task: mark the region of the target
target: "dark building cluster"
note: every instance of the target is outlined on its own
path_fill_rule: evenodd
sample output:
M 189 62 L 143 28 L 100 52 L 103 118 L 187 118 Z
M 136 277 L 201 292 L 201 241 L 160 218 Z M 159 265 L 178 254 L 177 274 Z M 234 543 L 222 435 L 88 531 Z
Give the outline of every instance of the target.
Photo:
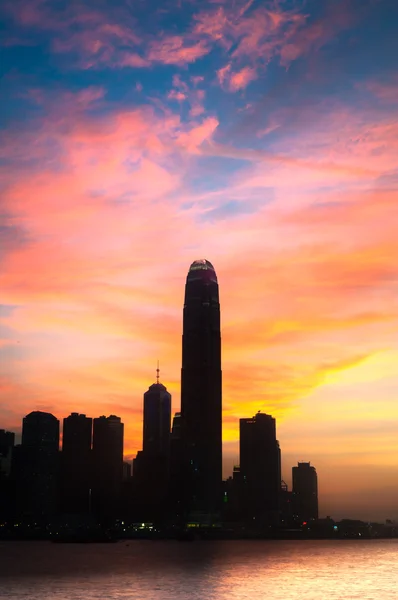
M 183 320 L 181 387 L 181 411 L 172 416 L 171 395 L 159 380 L 159 365 L 156 381 L 143 395 L 143 446 L 131 465 L 123 460 L 123 424 L 118 416 L 92 418 L 74 412 L 63 420 L 62 450 L 60 450 L 60 423 L 53 415 L 38 411 L 32 412 L 23 419 L 21 445 L 15 445 L 14 434 L 0 429 L 0 522 L 47 524 L 53 521 L 79 523 L 92 519 L 99 523 L 123 523 L 123 531 L 133 523 L 152 524 L 151 528 L 204 529 L 216 528 L 232 531 L 261 532 L 301 527 L 318 519 L 318 490 L 316 469 L 309 463 L 303 462 L 293 467 L 291 492 L 281 478 L 281 454 L 274 417 L 259 411 L 254 417 L 240 419 L 240 463 L 226 481 L 222 481 L 222 387 L 219 289 L 215 271 L 210 261 L 198 260 L 191 265 L 186 281 Z
M 21 444 L 14 446 L 14 434 L 0 430 L 0 442 L 1 470 L 1 516 L 3 520 L 12 518 L 17 521 L 44 525 L 59 515 L 84 515 L 94 514 L 101 518 L 110 517 L 118 513 L 123 475 L 123 425 L 120 418 L 112 415 L 91 419 L 82 414 L 73 413 L 63 421 L 62 451 L 60 451 L 60 423 L 56 417 L 46 412 L 34 411 L 23 418 Z

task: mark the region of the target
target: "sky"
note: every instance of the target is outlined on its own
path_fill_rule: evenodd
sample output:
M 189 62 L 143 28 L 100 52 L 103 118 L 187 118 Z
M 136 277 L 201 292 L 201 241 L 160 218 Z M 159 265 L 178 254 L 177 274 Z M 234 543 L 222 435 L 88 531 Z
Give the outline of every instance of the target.
M 309 459 L 318 471 L 321 516 L 373 519 L 398 518 L 398 76 L 396 71 L 398 6 L 395 0 L 109 0 L 2 0 L 0 11 L 0 300 L 0 427 L 20 433 L 22 417 L 32 410 L 52 411 L 60 420 L 75 410 L 91 416 L 118 414 L 125 423 L 125 456 L 131 459 L 142 444 L 142 395 L 156 378 L 156 362 L 160 360 L 161 380 L 173 395 L 173 411 L 179 410 L 183 297 L 187 272 L 194 259 L 205 258 L 213 262 L 219 279 L 222 328 L 224 475 L 239 461 L 238 439 L 239 419 L 263 411 L 276 417 L 284 480 L 290 485 L 292 465 Z

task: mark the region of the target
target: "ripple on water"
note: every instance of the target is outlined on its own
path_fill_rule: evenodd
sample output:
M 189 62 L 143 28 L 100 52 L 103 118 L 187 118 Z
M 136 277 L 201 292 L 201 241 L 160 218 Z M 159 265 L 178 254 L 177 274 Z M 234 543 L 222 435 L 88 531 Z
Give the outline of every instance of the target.
M 27 600 L 286 600 L 397 600 L 396 586 L 398 579 L 398 540 L 358 541 L 250 541 L 196 542 L 192 544 L 173 542 L 133 542 L 108 545 L 55 545 L 45 542 L 0 542 L 0 599 Z

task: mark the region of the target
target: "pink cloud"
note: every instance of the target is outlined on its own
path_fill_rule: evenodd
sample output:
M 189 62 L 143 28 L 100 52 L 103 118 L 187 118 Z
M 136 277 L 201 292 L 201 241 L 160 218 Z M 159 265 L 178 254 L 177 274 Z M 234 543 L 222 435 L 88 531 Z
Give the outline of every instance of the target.
M 355 14 L 346 7 L 342 11 L 340 3 L 338 9 L 327 7 L 325 16 L 311 23 L 307 22 L 309 15 L 301 13 L 297 9 L 285 10 L 275 6 L 272 10 L 263 6 L 254 9 L 251 2 L 230 7 L 221 6 L 209 11 L 203 11 L 195 16 L 194 33 L 201 39 L 206 38 L 223 47 L 226 52 L 231 52 L 228 65 L 217 71 L 218 78 L 222 86 L 232 68 L 239 73 L 245 69 L 251 69 L 251 82 L 254 78 L 254 73 L 264 68 L 273 58 L 277 58 L 283 66 L 288 66 L 293 61 L 318 49 L 329 42 L 342 30 L 346 29 L 353 21 Z M 238 88 L 232 86 L 231 90 L 240 88 L 239 76 L 237 74 Z M 242 60 L 249 64 L 241 68 Z
M 181 133 L 177 139 L 177 143 L 190 152 L 195 153 L 199 152 L 199 147 L 206 141 L 210 141 L 219 123 L 215 117 L 207 117 L 201 124 L 194 127 L 187 132 Z
M 223 85 L 226 79 L 230 73 L 231 69 L 231 64 L 228 64 L 218 70 L 217 72 L 217 76 L 220 84 Z
M 196 117 L 202 115 L 205 111 L 204 104 L 205 94 L 205 90 L 202 89 L 198 89 L 198 85 L 203 81 L 202 77 L 194 78 L 193 82 L 191 77 L 189 82 L 183 80 L 179 74 L 175 74 L 172 80 L 174 88 L 168 93 L 168 98 L 173 100 L 182 101 L 186 100 L 191 106 L 189 113 L 191 117 Z
M 203 41 L 190 41 L 182 36 L 175 35 L 151 42 L 147 55 L 148 60 L 152 62 L 159 62 L 165 64 L 171 64 L 180 65 L 193 62 L 207 54 L 210 50 L 209 46 Z
M 384 102 L 389 103 L 396 103 L 398 95 L 398 75 L 394 75 L 388 80 L 384 81 L 380 81 L 376 80 L 368 81 L 357 87 L 363 88 L 372 93 L 375 97 Z
M 183 92 L 172 89 L 168 94 L 168 98 L 174 100 L 181 102 L 187 99 L 187 96 Z
M 204 77 L 202 76 L 192 76 L 190 79 L 194 85 L 195 87 L 204 81 Z
M 38 0 L 28 3 L 15 1 L 7 4 L 8 10 L 22 26 L 51 32 L 54 51 L 58 53 L 75 53 L 80 67 L 87 69 L 104 65 L 116 68 L 130 67 L 143 68 L 155 63 L 180 66 L 195 62 L 210 52 L 216 45 L 220 45 L 234 64 L 234 71 L 242 71 L 242 61 L 248 63 L 246 68 L 256 69 L 263 68 L 273 57 L 278 57 L 281 63 L 286 66 L 301 56 L 318 49 L 351 23 L 353 16 L 348 9 L 329 9 L 323 19 L 307 24 L 308 15 L 300 13 L 295 9 L 283 11 L 278 3 L 271 9 L 264 6 L 255 7 L 253 2 L 240 2 L 217 7 L 197 13 L 187 31 L 181 34 L 140 35 L 133 11 L 121 7 L 108 13 L 92 9 L 77 10 L 75 5 L 67 5 L 63 11 L 55 10 L 51 3 Z
M 229 82 L 229 89 L 232 91 L 237 91 L 246 88 L 249 84 L 253 80 L 257 79 L 257 74 L 255 69 L 248 67 L 244 67 L 239 71 L 235 73 L 231 74 Z
M 205 41 L 189 34 L 183 35 L 167 35 L 144 40 L 136 31 L 137 25 L 129 10 L 117 9 L 108 14 L 99 10 L 80 10 L 68 5 L 63 12 L 56 11 L 49 2 L 35 0 L 27 6 L 24 2 L 8 3 L 8 10 L 21 25 L 47 31 L 53 34 L 53 50 L 58 53 L 78 52 L 78 62 L 81 67 L 87 69 L 105 65 L 113 67 L 147 67 L 154 63 L 181 65 L 194 62 L 209 52 L 210 48 Z
M 117 65 L 121 67 L 133 67 L 142 68 L 150 66 L 150 62 L 146 59 L 140 56 L 139 54 L 131 52 L 122 52 L 119 56 L 116 62 Z

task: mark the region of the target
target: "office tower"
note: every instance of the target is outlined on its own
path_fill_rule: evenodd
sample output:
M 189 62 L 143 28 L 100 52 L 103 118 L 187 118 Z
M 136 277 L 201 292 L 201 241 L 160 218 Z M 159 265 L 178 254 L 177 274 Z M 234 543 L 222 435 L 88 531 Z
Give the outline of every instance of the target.
M 297 466 L 292 468 L 293 496 L 293 500 L 294 512 L 301 520 L 305 521 L 318 518 L 318 488 L 317 475 L 315 467 L 311 466 L 310 462 L 299 462 Z
M 167 457 L 169 454 L 169 448 L 171 421 L 171 396 L 164 385 L 159 382 L 159 367 L 157 370 L 157 382 L 151 385 L 144 395 L 143 443 L 143 451 L 148 456 L 160 456 Z
M 190 267 L 186 281 L 183 317 L 181 390 L 181 413 L 184 442 L 186 497 L 186 513 L 210 517 L 217 514 L 221 506 L 222 456 L 222 382 L 221 359 L 220 310 L 218 280 L 213 266 L 208 260 L 196 260 Z
M 143 442 L 143 450 L 137 453 L 134 463 L 134 470 L 133 475 L 138 503 L 141 507 L 142 518 L 152 520 L 159 519 L 166 509 L 169 475 L 170 436 L 171 416 L 171 396 L 164 385 L 159 382 L 159 368 L 158 366 L 156 383 L 152 384 L 144 395 Z
M 58 507 L 59 463 L 59 421 L 52 414 L 39 411 L 34 411 L 24 417 L 22 431 L 22 444 L 15 447 L 12 469 L 15 475 L 16 487 L 16 498 L 17 512 L 22 516 L 40 518 L 48 517 L 56 512 Z
M 93 420 L 93 445 L 92 449 L 93 469 L 92 504 L 93 512 L 99 516 L 105 518 L 116 516 L 119 510 L 119 505 L 123 473 L 123 449 L 124 425 L 119 417 L 111 415 L 108 417 L 102 416 Z
M 240 419 L 240 475 L 243 489 L 242 493 L 243 511 L 247 520 L 256 520 L 256 524 L 276 524 L 278 520 L 279 501 L 281 480 L 280 479 L 280 453 L 279 444 L 276 438 L 276 425 L 275 420 L 272 416 L 259 412 L 252 418 L 246 418 Z
M 92 419 L 83 414 L 73 413 L 63 420 L 62 465 L 62 511 L 66 513 L 77 514 L 81 514 L 90 512 L 90 507 L 91 483 L 90 479 L 91 471 L 91 451 L 92 429 Z

